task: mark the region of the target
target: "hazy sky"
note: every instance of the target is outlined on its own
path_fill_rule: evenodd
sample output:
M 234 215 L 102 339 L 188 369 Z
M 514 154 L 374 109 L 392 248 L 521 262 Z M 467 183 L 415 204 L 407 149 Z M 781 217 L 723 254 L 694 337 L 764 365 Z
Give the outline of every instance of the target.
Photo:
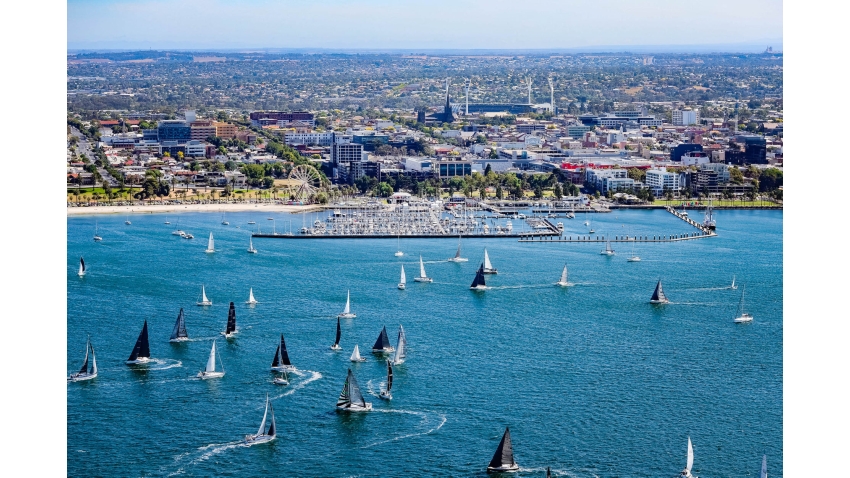
M 560 49 L 605 46 L 748 44 L 781 47 L 783 17 L 781 0 L 715 0 L 711 1 L 665 0 L 638 1 L 634 0 L 432 0 L 425 2 L 394 0 L 327 0 L 319 2 L 284 0 L 68 0 L 68 48 L 174 48 L 261 48 L 470 49 Z

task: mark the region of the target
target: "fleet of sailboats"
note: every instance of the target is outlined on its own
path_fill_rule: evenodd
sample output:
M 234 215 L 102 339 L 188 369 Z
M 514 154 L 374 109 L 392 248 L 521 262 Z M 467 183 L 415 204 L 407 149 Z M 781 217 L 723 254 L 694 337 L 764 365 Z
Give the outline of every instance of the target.
M 396 351 L 390 344 L 386 330 L 386 326 L 383 327 L 372 349 L 372 353 L 390 353 Z
M 346 304 L 344 309 L 342 313 L 337 316 L 339 318 L 345 319 L 349 319 L 356 318 L 356 314 L 350 312 L 350 291 L 349 289 L 347 296 Z
M 351 354 L 350 361 L 353 362 L 365 362 L 367 358 L 361 357 L 361 356 L 359 352 L 359 345 L 355 344 L 352 355 Z
M 337 322 L 335 341 L 334 344 L 330 347 L 332 351 L 333 350 L 337 351 L 342 349 L 340 345 L 339 344 L 341 337 L 341 333 L 340 320 L 338 317 Z
M 73 382 L 89 380 L 94 379 L 98 373 L 95 353 L 89 337 L 88 339 L 87 337 L 85 358 L 82 366 L 78 372 L 72 374 L 68 377 L 68 381 Z M 91 354 L 91 362 L 89 358 L 89 351 Z
M 336 405 L 337 410 L 349 412 L 360 412 L 372 410 L 372 404 L 365 401 L 355 377 L 349 367 L 346 380 Z
M 230 339 L 238 332 L 236 326 L 236 314 L 234 302 L 231 301 L 229 306 L 227 322 L 225 331 L 220 333 L 226 338 Z
M 562 287 L 564 287 L 568 286 L 568 284 L 567 280 L 568 276 L 567 265 L 565 264 L 563 269 L 559 280 L 555 285 Z
M 473 282 L 470 287 L 471 290 L 480 290 L 482 291 L 486 289 L 484 274 L 484 264 L 482 263 L 477 271 Z
M 265 409 L 263 418 L 258 431 L 256 434 L 252 434 L 246 435 L 244 440 L 246 444 L 250 445 L 269 442 L 276 438 L 276 430 L 274 412 L 273 407 L 267 395 Z M 266 421 L 270 410 L 271 412 L 271 420 L 268 428 L 266 431 Z
M 682 478 L 693 478 L 693 475 L 691 474 L 691 470 L 693 466 L 694 455 L 693 454 L 693 449 L 690 437 L 688 437 L 686 468 L 681 471 L 680 476 Z
M 506 429 L 500 442 L 487 468 L 488 473 L 497 472 L 514 472 L 519 470 L 519 466 L 515 463 L 510 434 L 508 426 Z
M 744 311 L 744 301 L 745 287 L 743 287 L 739 304 L 737 316 L 734 320 L 735 323 L 741 323 L 750 322 L 753 320 L 753 316 L 749 314 Z
M 459 235 L 458 246 L 457 251 L 454 257 L 453 257 L 447 260 L 450 262 L 460 263 L 463 262 L 468 262 L 468 258 L 465 258 L 461 257 L 461 238 Z
M 258 252 L 256 248 L 255 249 L 252 242 L 252 238 L 249 237 L 249 246 L 247 250 L 248 253 L 256 253 Z
M 82 256 L 80 257 L 78 275 L 80 277 L 84 277 L 86 273 L 86 268 L 84 260 Z
M 218 357 L 221 368 L 220 372 L 216 370 L 216 359 L 217 355 L 216 348 L 216 342 L 214 339 L 213 342 L 209 357 L 204 370 L 200 371 L 197 376 L 202 379 L 220 378 L 224 376 L 225 374 L 223 366 L 219 357 Z
M 484 251 L 483 274 L 496 274 L 498 273 L 497 269 L 492 266 L 489 256 L 485 247 Z
M 252 288 L 249 288 L 249 297 L 247 301 L 246 300 L 246 304 L 251 305 L 255 305 L 259 302 L 254 297 Z
M 661 279 L 659 279 L 657 283 L 656 287 L 650 300 L 650 304 L 666 304 L 670 302 L 664 293 L 662 286 Z
M 213 233 L 211 232 L 210 232 L 207 249 L 204 251 L 207 253 L 213 253 L 215 252 L 214 243 Z
M 404 267 L 405 266 L 401 265 L 401 272 L 400 281 L 398 284 L 398 289 L 403 290 L 405 290 L 406 286 L 406 277 Z
M 181 307 L 170 338 L 169 342 L 183 342 L 189 340 L 185 324 L 184 311 L 182 307 Z
M 212 305 L 212 301 L 210 301 L 207 297 L 205 293 L 205 287 L 206 286 L 202 285 L 202 291 L 201 296 L 199 300 L 196 304 L 198 306 L 210 306 Z
M 284 336 L 281 332 L 280 338 L 271 367 L 271 371 L 291 371 L 296 369 L 292 364 L 289 357 L 285 342 Z
M 126 362 L 128 365 L 143 364 L 150 361 L 150 352 L 148 336 L 148 327 L 145 319 L 143 326 L 143 328 L 138 337 L 130 356 Z
M 387 373 L 386 388 L 380 392 L 379 396 L 383 399 L 388 400 L 392 400 L 392 393 L 391 393 L 393 381 L 393 375 L 392 362 L 389 360 L 387 360 Z
M 427 277 L 421 254 L 420 256 L 420 272 L 419 276 L 415 277 L 414 280 L 416 282 L 425 282 L 429 283 L 433 282 L 433 278 Z

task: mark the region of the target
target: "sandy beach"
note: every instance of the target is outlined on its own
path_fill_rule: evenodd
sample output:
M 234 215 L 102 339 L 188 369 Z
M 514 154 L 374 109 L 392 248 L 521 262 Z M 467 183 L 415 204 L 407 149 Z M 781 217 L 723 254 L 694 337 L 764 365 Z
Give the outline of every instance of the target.
M 322 206 L 312 205 L 290 205 L 262 203 L 258 204 L 244 203 L 240 204 L 189 204 L 155 205 L 107 206 L 71 207 L 66 208 L 68 216 L 114 214 L 126 215 L 133 214 L 154 214 L 188 212 L 243 212 L 247 211 L 270 212 L 283 212 L 296 213 L 319 210 Z

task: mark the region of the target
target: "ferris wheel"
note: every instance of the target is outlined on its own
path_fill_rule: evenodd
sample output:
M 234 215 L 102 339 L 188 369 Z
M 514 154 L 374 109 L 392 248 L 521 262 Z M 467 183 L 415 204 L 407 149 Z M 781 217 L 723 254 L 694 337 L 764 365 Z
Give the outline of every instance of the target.
M 322 184 L 322 179 L 319 173 L 314 167 L 307 165 L 298 165 L 292 169 L 288 177 L 288 194 L 298 200 L 306 200 L 313 196 L 320 188 Z

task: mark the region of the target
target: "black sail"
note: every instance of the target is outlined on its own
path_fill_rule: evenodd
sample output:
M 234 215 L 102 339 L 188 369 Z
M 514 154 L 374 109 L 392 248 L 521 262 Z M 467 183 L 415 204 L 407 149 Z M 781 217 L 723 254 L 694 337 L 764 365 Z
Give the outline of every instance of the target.
M 477 272 L 473 282 L 470 287 L 474 288 L 478 286 L 483 286 L 485 285 L 484 272 L 483 263 L 482 263 L 479 268 Z
M 272 367 L 278 367 L 280 364 L 280 345 L 278 345 L 275 353 L 272 365 Z
M 663 291 L 662 286 L 660 278 L 653 293 L 651 300 L 656 301 L 667 301 L 667 299 Z
M 276 430 L 274 414 L 273 405 L 269 403 L 271 415 L 271 421 L 267 434 L 269 436 L 275 436 L 276 434 Z
M 188 336 L 185 325 L 184 312 L 183 308 L 180 308 L 180 310 L 172 333 L 170 339 L 172 340 L 178 338 L 187 338 Z
M 373 347 L 373 350 L 382 350 L 390 346 L 390 344 L 385 325 L 380 334 Z
M 138 337 L 130 357 L 129 356 L 128 361 L 132 361 L 136 360 L 140 357 L 144 357 L 149 358 L 150 354 L 148 338 L 148 334 L 147 323 L 145 319 L 142 331 Z
M 79 372 L 79 373 L 83 374 L 88 372 L 89 356 L 89 344 L 87 341 L 86 347 L 86 351 L 84 363 L 81 368 Z
M 391 391 L 393 380 L 393 373 L 392 364 L 390 360 L 387 360 L 388 373 L 387 378 L 387 392 Z
M 489 468 L 497 468 L 509 465 L 515 465 L 514 460 L 509 429 L 507 426 L 505 432 L 493 457 L 488 467 Z
M 361 407 L 365 407 L 365 401 L 360 390 L 359 386 L 353 373 L 349 370 L 349 375 L 348 379 L 349 389 L 350 403 L 360 405 Z
M 341 337 L 341 336 L 340 320 L 338 316 L 338 320 L 336 332 L 336 336 L 334 345 L 338 345 L 340 341 Z
M 353 376 L 351 371 L 349 368 L 347 377 L 337 403 L 337 407 L 350 406 L 351 401 L 350 396 L 350 381 Z
M 236 315 L 234 302 L 230 302 L 226 329 L 225 333 L 230 334 L 236 331 Z
M 551 478 L 551 472 L 550 467 L 547 467 L 547 471 L 546 476 L 547 478 Z
M 80 262 L 82 269 L 82 271 L 85 272 L 85 264 L 83 258 L 83 257 L 80 258 Z
M 280 350 L 280 357 L 281 365 L 285 365 L 289 366 L 291 363 L 288 355 L 284 338 L 283 334 L 281 334 L 280 345 L 279 344 Z

